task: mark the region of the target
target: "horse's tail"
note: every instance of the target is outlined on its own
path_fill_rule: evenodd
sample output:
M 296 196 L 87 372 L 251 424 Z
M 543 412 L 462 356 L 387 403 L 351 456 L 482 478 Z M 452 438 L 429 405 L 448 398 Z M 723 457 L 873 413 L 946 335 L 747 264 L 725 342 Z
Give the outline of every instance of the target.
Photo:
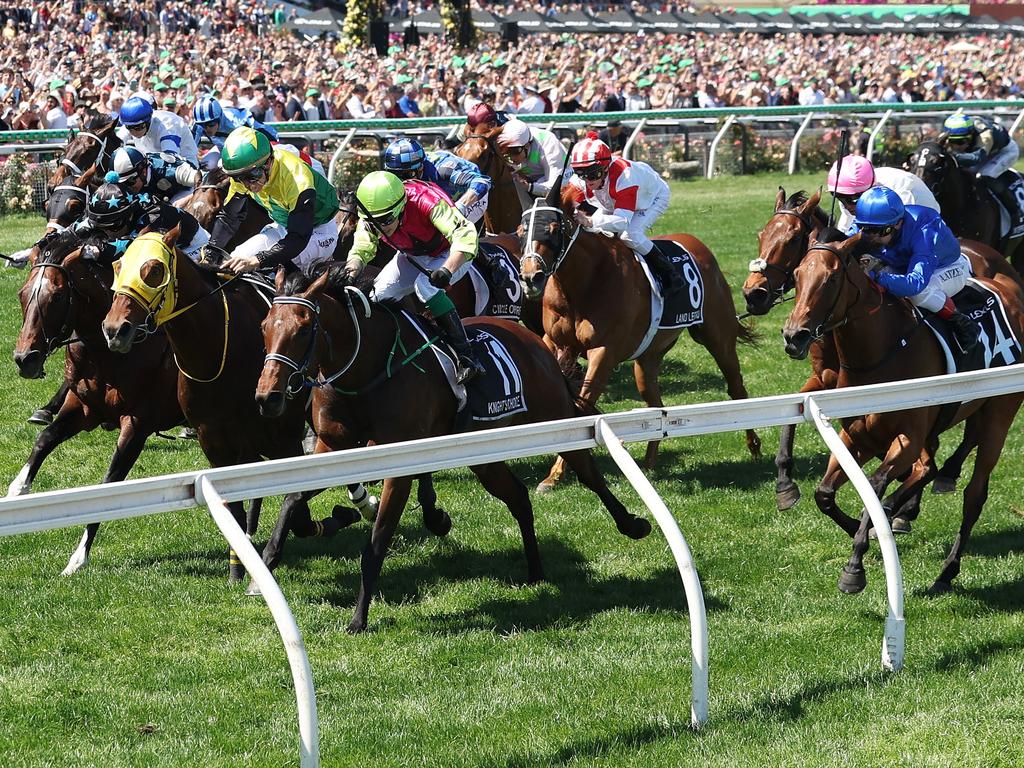
M 739 342 L 752 346 L 757 346 L 761 338 L 760 334 L 756 330 L 753 326 L 749 326 L 738 320 L 737 321 L 737 337 Z

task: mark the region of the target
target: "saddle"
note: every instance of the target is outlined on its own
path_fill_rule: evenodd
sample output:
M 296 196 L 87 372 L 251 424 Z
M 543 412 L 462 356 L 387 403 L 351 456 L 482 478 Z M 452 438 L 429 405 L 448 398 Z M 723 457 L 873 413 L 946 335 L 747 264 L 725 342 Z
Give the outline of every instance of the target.
M 475 297 L 474 316 L 487 316 L 519 321 L 522 313 L 524 297 L 518 277 L 517 265 L 512 256 L 502 247 L 494 243 L 480 242 L 481 251 L 486 252 L 489 261 L 499 268 L 503 268 L 507 274 L 505 287 L 497 288 L 492 270 L 488 265 L 476 262 L 481 261 L 480 257 L 471 261 L 467 276 L 474 287 Z
M 978 184 L 989 198 L 995 201 L 1000 212 L 1000 231 L 1001 235 L 1012 239 L 1024 235 L 1024 179 L 1019 172 L 1014 169 L 1009 169 L 999 176 L 997 183 L 1008 191 L 1005 195 L 996 194 L 993 189 L 983 182 Z M 1013 202 L 1012 209 L 1007 208 Z

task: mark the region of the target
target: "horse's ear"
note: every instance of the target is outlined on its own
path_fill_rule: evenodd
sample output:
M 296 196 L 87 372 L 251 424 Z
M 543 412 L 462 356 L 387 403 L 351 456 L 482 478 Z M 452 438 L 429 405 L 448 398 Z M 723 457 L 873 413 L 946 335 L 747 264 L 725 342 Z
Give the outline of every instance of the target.
M 858 231 L 857 233 L 843 241 L 838 247 L 841 253 L 844 255 L 854 252 L 861 242 L 862 233 Z
M 330 279 L 331 273 L 329 269 L 325 269 L 312 283 L 303 296 L 308 299 L 318 298 L 322 294 L 326 288 Z
M 807 214 L 815 209 L 819 205 L 822 192 L 820 186 L 817 191 L 804 203 L 800 210 L 801 214 Z
M 283 266 L 282 266 L 277 269 L 275 276 L 275 290 L 276 294 L 281 295 L 283 290 L 287 274 Z
M 163 241 L 167 247 L 173 250 L 180 234 L 181 228 L 180 224 L 177 224 L 162 237 Z
M 781 186 L 779 186 L 775 204 L 775 212 L 781 211 L 785 203 L 786 197 L 785 189 Z
M 91 181 L 98 169 L 98 167 L 95 163 L 86 169 L 83 173 L 76 181 L 79 186 L 87 185 Z

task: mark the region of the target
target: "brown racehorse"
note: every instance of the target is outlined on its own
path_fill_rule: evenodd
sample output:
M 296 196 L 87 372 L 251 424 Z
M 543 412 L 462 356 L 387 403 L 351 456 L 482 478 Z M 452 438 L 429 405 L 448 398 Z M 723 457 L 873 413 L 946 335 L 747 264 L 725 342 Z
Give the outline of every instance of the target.
M 587 371 L 579 396 L 594 407 L 615 368 L 639 348 L 651 322 L 650 285 L 633 251 L 618 238 L 612 239 L 575 228 L 572 192 L 568 188 L 560 198 L 557 184 L 547 199 L 523 214 L 527 224 L 521 227 L 522 253 L 519 274 L 529 297 L 543 295 L 544 341 L 556 354 L 564 371 L 572 370 L 581 355 L 587 358 Z M 704 287 L 703 323 L 688 329 L 692 338 L 709 350 L 726 380 L 729 396 L 735 399 L 748 398 L 736 351 L 737 340 L 753 342 L 753 334 L 737 320 L 732 294 L 711 251 L 699 239 L 687 234 L 672 234 L 659 239 L 674 240 L 692 254 L 702 274 Z M 663 407 L 658 375 L 663 358 L 682 333 L 682 329 L 659 330 L 633 365 L 638 392 L 649 407 Z M 746 444 L 754 457 L 760 456 L 760 441 L 754 430 L 746 430 Z M 564 470 L 558 461 L 539 490 L 551 489 Z M 659 440 L 648 443 L 644 464 L 650 469 L 655 463 Z
M 104 115 L 93 118 L 86 127 L 71 135 L 56 169 L 47 186 L 52 189 L 64 183 L 67 179 L 81 176 L 91 165 L 96 165 L 100 172 L 96 181 L 101 181 L 102 173 L 110 169 L 110 160 L 113 153 L 122 143 L 116 132 L 118 121 L 117 117 Z
M 819 207 L 820 191 L 808 198 L 802 191 L 787 198 L 785 190 L 780 188 L 775 201 L 775 211 L 758 234 L 759 258 L 751 263 L 751 271 L 742 287 L 747 309 L 753 315 L 763 315 L 780 302 L 794 285 L 794 273 L 804 256 L 811 238 L 817 236 L 827 225 L 827 216 Z M 792 478 L 795 425 L 787 425 L 781 428 L 780 446 L 775 461 L 778 472 L 776 486 L 777 507 L 781 510 L 790 509 L 800 499 L 800 490 Z M 831 335 L 827 334 L 812 344 L 809 351 L 812 373 L 800 391 L 812 392 L 835 386 L 838 369 L 838 361 Z M 975 276 L 986 277 L 1002 274 L 1019 281 L 1019 276 L 999 253 L 981 243 L 963 239 L 960 247 L 970 259 Z M 952 492 L 964 461 L 975 446 L 966 438 L 939 470 L 933 484 L 935 492 Z M 897 532 L 909 531 L 909 521 L 917 516 L 920 498 L 915 496 L 897 515 L 892 529 Z
M 487 134 L 467 136 L 463 143 L 454 149 L 453 153 L 476 164 L 482 173 L 491 178 L 492 186 L 489 196 L 488 206 L 484 221 L 487 231 L 494 233 L 514 233 L 521 220 L 522 210 L 510 168 L 501 155 L 495 143 L 495 137 L 502 131 L 499 127 Z
M 881 290 L 867 278 L 855 255 L 859 234 L 838 244 L 813 243 L 795 272 L 796 300 L 783 331 L 787 355 L 802 359 L 815 338 L 831 328 L 841 365 L 836 386 L 843 387 L 902 380 L 910 373 L 917 378 L 946 374 L 945 357 L 932 333 L 922 327 L 908 302 Z M 884 458 L 869 480 L 879 499 L 892 481 L 909 470 L 910 474 L 893 495 L 895 508 L 922 488 L 935 473 L 934 455 L 938 445 L 937 423 L 941 405 L 844 419 L 841 439 L 861 465 L 876 455 Z M 987 497 L 989 477 L 999 457 L 1009 429 L 1024 397 L 1022 392 L 962 404 L 948 426 L 966 420 L 966 429 L 976 436 L 978 451 L 971 479 L 965 489 L 961 528 L 931 591 L 947 592 L 959 571 L 962 554 Z M 814 496 L 819 509 L 854 537 L 853 552 L 838 583 L 842 592 L 859 593 L 867 584 L 862 558 L 869 545 L 870 517 L 865 513 L 860 522 L 841 511 L 836 502 L 836 492 L 848 479 L 833 455 Z M 1003 275 L 980 281 L 1000 296 L 1015 337 L 1024 339 L 1024 300 L 1019 283 Z
M 174 246 L 179 233 L 177 227 L 165 235 L 145 232 L 132 242 L 122 257 L 113 302 L 101 326 L 110 350 L 126 353 L 140 335 L 145 336 L 155 326 L 164 328 L 180 373 L 177 395 L 182 411 L 195 430 L 202 450 L 213 467 L 301 455 L 305 424 L 305 404 L 300 398 L 289 402 L 280 419 L 264 419 L 258 412 L 253 397 L 265 353 L 260 325 L 269 309 L 269 301 L 248 282 L 236 281 L 226 290 Z M 349 508 L 336 508 L 337 515 L 317 523 L 298 515 L 292 525 L 298 536 L 317 535 L 330 536 L 359 517 Z M 245 525 L 241 503 L 233 502 L 229 505 L 240 527 L 255 531 L 255 521 Z M 232 553 L 230 573 L 232 580 L 239 580 L 245 571 Z
M 216 216 L 223 206 L 228 195 L 229 178 L 220 169 L 216 168 L 205 172 L 199 184 L 191 195 L 181 201 L 179 206 L 192 215 L 207 232 L 212 233 Z M 263 208 L 250 199 L 245 202 L 245 215 L 238 230 L 227 245 L 226 250 L 230 251 L 256 234 L 270 222 L 270 217 Z
M 438 361 L 406 318 L 384 306 L 369 303 L 360 287 L 349 285 L 340 269 L 320 275 L 307 289 L 274 306 L 264 326 L 266 346 L 294 359 L 302 359 L 315 341 L 318 375 L 333 382 L 330 387 L 318 387 L 314 394 L 314 415 L 318 437 L 317 453 L 347 447 L 353 430 L 368 445 L 450 434 L 455 427 L 457 403 Z M 493 427 L 569 418 L 581 413 L 557 364 L 540 339 L 518 324 L 496 319 L 483 318 L 467 321 L 469 328 L 482 328 L 503 344 L 522 376 L 524 399 L 530 410 L 485 424 Z M 366 629 L 369 604 L 376 587 L 382 564 L 410 492 L 411 478 L 386 479 L 371 537 L 362 555 L 362 581 L 349 631 Z M 543 578 L 529 495 L 525 486 L 503 462 L 470 467 L 487 491 L 504 502 L 518 523 L 526 554 L 528 580 L 533 582 Z M 598 495 L 623 534 L 639 540 L 652 530 L 647 520 L 630 514 L 608 488 L 588 450 L 563 454 L 583 483 Z M 258 395 L 281 390 L 291 371 L 272 361 L 265 367 Z M 392 358 L 394 348 L 423 351 L 404 364 Z
M 907 169 L 924 181 L 934 195 L 939 204 L 943 219 L 957 236 L 982 242 L 996 249 L 1012 260 L 1013 265 L 1018 271 L 1024 267 L 1024 249 L 1018 248 L 1022 238 L 1010 239 L 1001 235 L 1000 226 L 1000 207 L 982 185 L 974 181 L 974 171 L 960 168 L 955 159 L 942 145 L 935 141 L 923 142 L 907 159 Z
M 19 293 L 24 318 L 13 356 L 22 378 L 41 378 L 48 355 L 62 346 L 66 347 L 64 373 L 70 386 L 52 423 L 40 432 L 28 460 L 9 488 L 8 496 L 28 493 L 41 464 L 57 446 L 83 431 L 91 431 L 98 426 L 119 430 L 117 444 L 103 482 L 121 481 L 128 475 L 150 435 L 183 422 L 184 418 L 176 397 L 178 373 L 163 333 L 150 335 L 127 355 L 111 353 L 101 333 L 101 323 L 111 304 L 112 267 L 81 257 L 77 239 L 69 235 L 57 235 L 46 244 Z M 79 544 L 63 574 L 74 573 L 86 564 L 100 524 L 89 524 Z

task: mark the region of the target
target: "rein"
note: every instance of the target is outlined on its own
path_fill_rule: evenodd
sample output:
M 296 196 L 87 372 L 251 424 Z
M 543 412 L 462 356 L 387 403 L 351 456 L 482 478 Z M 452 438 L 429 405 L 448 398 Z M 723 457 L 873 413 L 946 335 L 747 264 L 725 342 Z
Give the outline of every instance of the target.
M 520 274 L 524 265 L 529 259 L 539 263 L 541 273 L 546 279 L 555 274 L 567 256 L 582 230 L 582 226 L 578 224 L 570 238 L 568 245 L 563 246 L 565 214 L 560 208 L 535 203 L 531 208 L 524 212 L 521 220 L 528 220 L 524 233 L 523 252 L 519 259 Z M 536 224 L 536 216 L 537 212 L 551 212 L 555 214 L 559 227 L 559 235 L 557 245 L 558 255 L 553 265 L 549 269 L 545 260 L 535 249 L 533 245 L 535 241 L 534 231 Z
M 38 263 L 31 266 L 30 271 L 39 270 L 31 291 L 29 302 L 35 303 L 40 310 L 39 296 L 41 292 L 45 269 L 49 267 L 58 270 L 66 280 L 70 289 L 68 300 L 68 306 L 57 336 L 52 339 L 46 335 L 45 323 L 40 322 L 40 329 L 47 346 L 47 356 L 59 348 L 74 343 L 73 334 L 73 328 L 75 313 L 74 295 L 77 291 L 66 267 L 60 264 L 50 263 Z

